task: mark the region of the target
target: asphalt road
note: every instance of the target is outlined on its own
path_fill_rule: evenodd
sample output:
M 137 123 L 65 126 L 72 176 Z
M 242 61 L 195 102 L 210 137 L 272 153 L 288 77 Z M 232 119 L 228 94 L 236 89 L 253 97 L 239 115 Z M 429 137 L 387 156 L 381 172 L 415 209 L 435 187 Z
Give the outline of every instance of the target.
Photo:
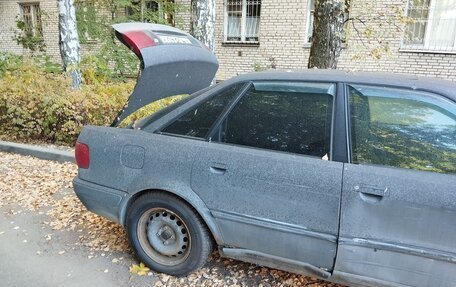
M 33 286 L 38 287 L 63 286 L 69 287 L 76 286 L 152 286 L 157 280 L 154 275 L 141 277 L 129 274 L 129 266 L 136 262 L 132 255 L 124 252 L 105 253 L 95 252 L 91 253 L 88 249 L 74 244 L 78 236 L 77 232 L 63 231 L 56 232 L 41 223 L 46 220 L 46 215 L 40 215 L 34 212 L 24 212 L 14 215 L 12 213 L 22 209 L 17 206 L 10 206 L 0 209 L 0 286 L 17 287 Z M 115 258 L 119 260 L 115 263 L 111 262 Z

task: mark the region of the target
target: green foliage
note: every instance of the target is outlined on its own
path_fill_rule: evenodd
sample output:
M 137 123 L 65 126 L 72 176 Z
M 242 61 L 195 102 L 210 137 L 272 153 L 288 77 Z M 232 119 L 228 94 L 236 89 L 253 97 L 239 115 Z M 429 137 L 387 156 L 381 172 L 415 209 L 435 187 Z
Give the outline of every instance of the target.
M 19 45 L 28 50 L 32 52 L 32 54 L 38 51 L 41 52 L 45 52 L 46 45 L 45 45 L 43 36 L 37 31 L 32 30 L 22 19 L 16 16 L 16 25 L 17 29 L 14 33 L 12 39 Z
M 255 61 L 251 66 L 253 70 L 253 71 L 258 72 L 264 71 L 267 69 L 260 64 L 260 63 Z
M 17 55 L 9 53 L 0 53 L 0 79 L 7 71 L 12 72 L 23 68 L 24 62 L 24 57 L 20 55 Z M 52 62 L 49 56 L 45 55 L 38 55 L 33 57 L 33 59 L 29 59 L 26 61 L 33 61 L 33 64 L 40 68 L 45 72 L 50 73 L 61 73 L 62 69 L 61 65 L 56 63 Z
M 84 86 L 79 90 L 73 90 L 70 86 L 71 79 L 63 74 L 47 73 L 32 60 L 11 57 L 2 78 L 0 78 L 0 138 L 10 140 L 26 142 L 48 142 L 73 145 L 83 126 L 88 124 L 105 126 L 110 124 L 126 102 L 134 87 L 134 81 L 121 82 L 121 81 L 98 80 Z M 172 97 L 153 103 L 125 120 L 125 124 L 144 116 L 176 101 L 179 97 Z
M 98 51 L 82 60 L 82 65 L 91 68 L 85 70 L 91 74 L 83 76 L 85 79 L 93 77 L 119 77 L 132 76 L 136 75 L 139 65 L 139 61 L 136 56 L 125 46 L 118 41 L 111 26 L 114 23 L 140 21 L 170 25 L 176 24 L 176 14 L 184 9 L 183 5 L 174 3 L 168 0 L 146 1 L 114 0 L 95 1 L 93 0 L 76 1 L 76 14 L 78 25 L 78 33 L 82 44 L 94 45 Z
M 85 57 L 81 61 L 81 68 L 90 74 L 83 74 L 84 79 L 94 80 L 94 77 L 101 77 L 101 79 L 116 77 L 132 76 L 137 73 L 139 65 L 139 59 L 125 46 L 117 41 L 111 25 L 117 21 L 111 15 L 118 13 L 117 0 L 113 1 L 80 1 L 76 2 L 76 16 L 78 24 L 78 32 L 81 43 L 94 46 L 92 47 L 97 51 Z
M 0 78 L 2 78 L 4 74 L 8 71 L 14 70 L 23 63 L 23 57 L 18 55 L 7 53 L 0 53 Z
M 34 56 L 33 59 L 38 66 L 44 70 L 44 72 L 51 73 L 61 73 L 63 70 L 61 65 L 52 61 L 50 57 L 46 55 L 36 55 L 38 56 Z

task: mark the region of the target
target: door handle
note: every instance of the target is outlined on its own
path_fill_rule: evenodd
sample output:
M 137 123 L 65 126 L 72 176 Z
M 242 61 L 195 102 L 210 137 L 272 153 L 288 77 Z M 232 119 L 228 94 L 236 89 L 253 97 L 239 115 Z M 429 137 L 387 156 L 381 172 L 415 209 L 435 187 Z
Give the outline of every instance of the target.
M 210 169 L 210 172 L 215 174 L 222 175 L 226 173 L 227 169 L 226 165 L 217 163 L 212 163 L 209 169 Z
M 388 187 L 384 188 L 376 187 L 378 186 L 366 185 L 357 185 L 354 187 L 355 191 L 359 192 L 361 197 L 365 200 L 371 202 L 377 202 L 379 201 L 384 197 L 388 195 Z

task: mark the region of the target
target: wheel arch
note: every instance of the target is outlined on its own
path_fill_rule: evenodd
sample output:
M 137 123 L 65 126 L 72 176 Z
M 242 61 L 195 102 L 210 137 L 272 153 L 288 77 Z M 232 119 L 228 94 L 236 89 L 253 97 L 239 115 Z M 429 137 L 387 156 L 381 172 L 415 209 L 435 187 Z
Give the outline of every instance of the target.
M 186 192 L 185 195 L 181 192 L 170 191 L 166 189 L 152 188 L 147 189 L 143 189 L 133 193 L 126 197 L 122 200 L 121 205 L 119 209 L 119 221 L 121 225 L 125 227 L 128 210 L 134 201 L 141 196 L 147 193 L 164 192 L 171 194 L 178 197 L 185 202 L 191 207 L 199 214 L 210 231 L 212 236 L 218 246 L 223 244 L 222 236 L 213 216 L 210 211 L 201 199 L 193 192 Z

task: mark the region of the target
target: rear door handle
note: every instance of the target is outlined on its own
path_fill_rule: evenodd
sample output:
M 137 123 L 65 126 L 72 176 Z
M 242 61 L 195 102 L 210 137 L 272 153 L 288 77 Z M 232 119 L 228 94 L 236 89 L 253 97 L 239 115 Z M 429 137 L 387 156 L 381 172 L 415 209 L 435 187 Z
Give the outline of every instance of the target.
M 361 197 L 365 200 L 372 201 L 372 200 L 377 201 L 379 201 L 384 197 L 388 195 L 388 188 L 381 188 L 376 186 L 368 185 L 357 185 L 354 187 L 355 191 L 360 192 Z
M 222 175 L 226 173 L 227 169 L 226 165 L 218 163 L 212 163 L 209 169 L 210 169 L 210 172 L 214 174 Z

